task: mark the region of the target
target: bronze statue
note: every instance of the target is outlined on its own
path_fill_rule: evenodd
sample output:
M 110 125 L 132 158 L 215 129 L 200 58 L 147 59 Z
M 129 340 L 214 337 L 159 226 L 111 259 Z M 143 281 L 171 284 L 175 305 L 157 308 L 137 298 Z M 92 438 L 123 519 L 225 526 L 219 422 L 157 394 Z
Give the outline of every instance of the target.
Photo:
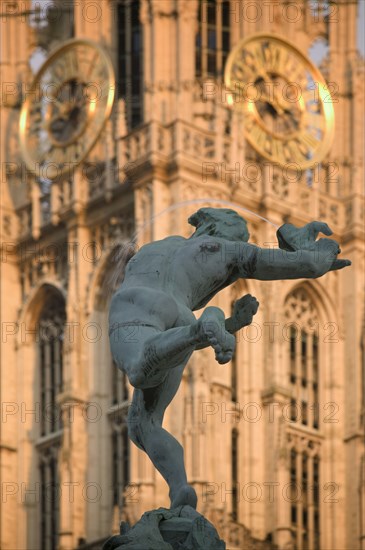
M 181 505 L 189 505 L 196 509 L 197 499 L 195 491 L 188 483 L 184 464 L 183 449 L 179 442 L 162 427 L 164 413 L 179 388 L 184 368 L 194 351 L 210 346 L 215 350 L 216 360 L 223 365 L 231 360 L 235 346 L 234 333 L 250 323 L 258 308 L 258 300 L 249 294 L 235 302 L 233 317 L 226 319 L 222 310 L 216 307 L 206 307 L 199 319 L 195 318 L 194 311 L 206 306 L 217 293 L 241 278 L 267 280 L 317 278 L 332 270 L 342 269 L 352 263 L 348 260 L 337 259 L 340 250 L 336 241 L 326 238 L 316 239 L 320 231 L 327 236 L 333 234 L 326 223 L 313 222 L 300 229 L 286 223 L 277 231 L 279 249 L 264 249 L 248 243 L 249 236 L 246 221 L 232 209 L 201 208 L 187 220 L 197 229 L 189 239 L 173 236 L 143 246 L 128 262 L 123 282 L 112 299 L 110 310 L 110 342 L 113 357 L 118 367 L 126 373 L 134 389 L 133 399 L 128 416 L 129 438 L 141 449 L 146 452 L 170 487 L 171 509 Z

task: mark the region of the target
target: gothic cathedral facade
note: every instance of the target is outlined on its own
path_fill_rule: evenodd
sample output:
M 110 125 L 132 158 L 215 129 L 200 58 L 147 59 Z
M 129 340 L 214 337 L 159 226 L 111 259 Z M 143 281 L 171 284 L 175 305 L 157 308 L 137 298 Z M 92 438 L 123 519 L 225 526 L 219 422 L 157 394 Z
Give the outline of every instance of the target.
M 1 427 L 0 450 L 1 493 L 0 546 L 5 550 L 97 549 L 118 527 L 122 519 L 134 524 L 145 511 L 169 504 L 166 484 L 145 455 L 127 439 L 126 418 L 132 387 L 111 361 L 108 336 L 108 308 L 117 258 L 129 247 L 173 235 L 191 235 L 186 219 L 202 206 L 230 207 L 247 219 L 251 242 L 265 248 L 276 245 L 276 228 L 287 221 L 301 226 L 313 220 L 327 221 L 341 245 L 342 256 L 352 260 L 352 267 L 315 280 L 268 282 L 248 280 L 220 293 L 213 302 L 229 315 L 235 299 L 249 292 L 261 303 L 252 325 L 238 333 L 235 357 L 227 366 L 217 364 L 211 350 L 197 351 L 186 368 L 180 390 L 166 413 L 165 425 L 183 445 L 189 480 L 198 492 L 198 510 L 214 523 L 229 549 L 365 550 L 365 507 L 364 112 L 364 61 L 357 48 L 358 1 L 154 0 L 3 1 L 0 9 L 1 137 Z M 230 71 L 241 84 L 234 90 L 229 85 Z M 311 134 L 301 133 L 304 120 L 311 120 Z

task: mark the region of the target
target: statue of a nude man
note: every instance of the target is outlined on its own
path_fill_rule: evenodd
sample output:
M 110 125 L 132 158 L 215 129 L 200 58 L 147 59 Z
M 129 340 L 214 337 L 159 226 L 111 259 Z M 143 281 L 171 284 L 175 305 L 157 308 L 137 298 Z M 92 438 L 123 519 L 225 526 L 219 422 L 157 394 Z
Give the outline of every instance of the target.
M 189 505 L 196 508 L 197 498 L 195 491 L 188 483 L 184 463 L 183 449 L 179 442 L 162 427 L 164 412 L 178 390 L 185 366 L 194 351 L 209 346 L 214 349 L 216 360 L 223 365 L 231 360 L 235 346 L 234 332 L 251 323 L 259 304 L 254 297 L 247 295 L 236 302 L 232 317 L 226 319 L 222 310 L 216 307 L 207 307 L 198 320 L 192 312 L 205 306 L 220 291 L 241 278 L 265 280 L 317 278 L 332 270 L 342 269 L 352 263 L 348 260 L 337 259 L 340 250 L 336 241 L 325 238 L 316 241 L 319 231 L 329 236 L 333 233 L 325 223 L 313 222 L 299 229 L 287 223 L 278 230 L 279 249 L 262 249 L 247 242 L 249 237 L 246 221 L 233 210 L 209 208 L 202 208 L 187 220 L 197 229 L 189 239 L 174 236 L 143 246 L 127 263 L 124 280 L 112 299 L 109 318 L 111 351 L 117 366 L 126 373 L 134 390 L 133 398 L 128 417 L 129 438 L 141 449 L 145 451 L 170 487 L 171 508 L 181 505 Z

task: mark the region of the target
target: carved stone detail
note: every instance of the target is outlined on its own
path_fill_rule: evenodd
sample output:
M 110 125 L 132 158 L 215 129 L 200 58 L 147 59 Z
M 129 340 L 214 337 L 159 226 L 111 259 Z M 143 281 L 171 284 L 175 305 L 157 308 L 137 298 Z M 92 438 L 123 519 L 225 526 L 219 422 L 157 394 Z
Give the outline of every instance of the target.
M 301 288 L 298 288 L 288 296 L 285 302 L 284 316 L 288 321 L 292 321 L 299 324 L 302 329 L 306 328 L 311 329 L 318 323 L 318 315 L 314 304 L 305 289 Z

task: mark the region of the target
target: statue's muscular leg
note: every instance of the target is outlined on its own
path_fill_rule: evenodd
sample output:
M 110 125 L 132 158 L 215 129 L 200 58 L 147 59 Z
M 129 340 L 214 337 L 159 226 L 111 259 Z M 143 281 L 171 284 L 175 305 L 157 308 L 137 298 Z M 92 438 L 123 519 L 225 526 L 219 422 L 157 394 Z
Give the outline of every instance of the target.
M 111 333 L 110 342 L 113 356 L 118 366 L 125 371 L 132 385 L 137 388 L 149 388 L 157 386 L 164 379 L 166 372 L 180 365 L 185 359 L 186 355 L 205 345 L 211 345 L 215 351 L 217 361 L 222 364 L 226 363 L 231 360 L 235 345 L 235 337 L 225 329 L 225 319 L 223 311 L 215 307 L 207 307 L 198 321 L 194 319 L 189 325 L 175 327 L 162 331 L 156 328 L 137 325 L 135 333 L 131 334 L 130 326 L 122 326 Z
M 132 402 L 128 416 L 128 426 L 129 436 L 136 445 L 147 453 L 156 468 L 164 478 L 168 485 L 170 490 L 169 494 L 172 508 L 182 505 L 189 505 L 196 509 L 197 499 L 195 491 L 188 483 L 185 468 L 183 447 L 175 438 L 162 427 L 164 412 L 176 393 L 180 384 L 183 370 L 190 355 L 190 353 L 185 362 L 178 367 L 168 372 L 164 382 L 155 388 L 145 389 L 135 389 Z
M 182 326 L 160 331 L 152 327 L 140 326 L 132 339 L 130 330 L 125 332 L 129 337 L 123 337 L 123 331 L 111 334 L 111 348 L 115 361 L 126 373 L 135 389 L 128 419 L 129 436 L 137 445 L 147 453 L 170 487 L 171 507 L 186 504 L 196 507 L 197 498 L 194 489 L 188 485 L 184 463 L 183 449 L 179 442 L 162 427 L 164 412 L 178 390 L 185 365 L 195 349 L 203 344 L 211 345 L 215 349 L 217 360 L 222 363 L 228 362 L 233 355 L 235 338 L 225 330 L 225 320 L 223 311 L 214 307 L 207 307 L 198 321 L 192 316 L 193 320 L 190 325 Z

